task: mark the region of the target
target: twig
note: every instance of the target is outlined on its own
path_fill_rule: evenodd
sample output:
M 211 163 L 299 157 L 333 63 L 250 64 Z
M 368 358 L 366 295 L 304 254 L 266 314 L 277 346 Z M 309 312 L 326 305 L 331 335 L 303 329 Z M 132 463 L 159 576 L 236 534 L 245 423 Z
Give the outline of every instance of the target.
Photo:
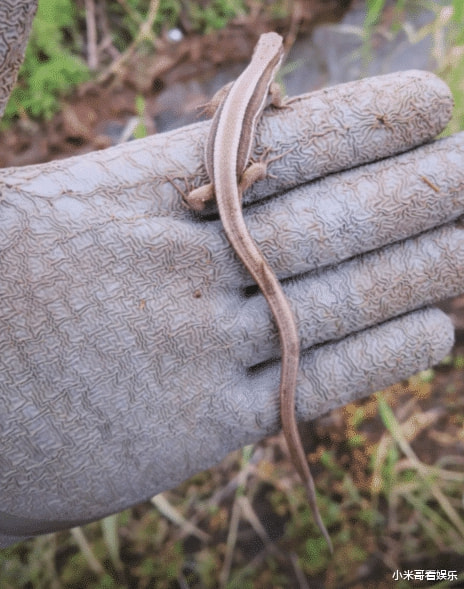
M 238 527 L 240 520 L 241 507 L 237 496 L 233 505 L 229 527 L 229 531 L 227 539 L 226 550 L 224 561 L 219 577 L 219 587 L 222 589 L 226 587 L 229 578 L 234 550 L 237 540 Z
M 101 56 L 107 51 L 110 57 L 113 61 L 121 56 L 121 52 L 113 45 L 112 34 L 109 27 L 105 4 L 103 3 L 98 3 L 96 9 L 98 22 L 100 26 L 101 40 L 97 47 L 99 58 L 101 61 Z
M 95 16 L 95 9 L 94 0 L 85 0 L 85 14 L 86 18 L 87 40 L 87 58 L 89 69 L 94 72 L 97 68 L 98 63 L 97 58 L 97 36 Z
M 94 555 L 90 546 L 81 528 L 79 527 L 75 527 L 70 530 L 71 534 L 78 545 L 91 570 L 100 575 L 105 572 L 103 567 Z
M 300 589 L 311 589 L 306 578 L 299 564 L 297 555 L 293 552 L 290 552 L 290 560 L 292 564 L 293 569 L 299 585 Z
M 151 30 L 156 17 L 159 6 L 159 0 L 151 0 L 145 21 L 141 23 L 136 38 L 131 43 L 124 53 L 105 70 L 99 77 L 97 81 L 101 83 L 107 80 L 107 78 L 116 73 L 121 66 L 134 54 L 140 42 L 148 40 L 154 42 L 155 38 L 153 33 Z
M 163 516 L 189 533 L 204 542 L 210 541 L 210 535 L 201 530 L 185 519 L 166 499 L 162 494 L 158 494 L 150 499 L 151 502 Z
M 143 23 L 143 20 L 138 12 L 131 7 L 127 1 L 128 0 L 117 0 L 118 2 L 131 18 L 140 25 Z

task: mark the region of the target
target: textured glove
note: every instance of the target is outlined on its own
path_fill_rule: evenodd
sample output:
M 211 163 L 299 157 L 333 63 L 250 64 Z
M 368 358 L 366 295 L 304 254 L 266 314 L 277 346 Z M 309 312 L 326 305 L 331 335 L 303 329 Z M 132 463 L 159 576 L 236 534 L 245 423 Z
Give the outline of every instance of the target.
M 183 190 L 186 183 L 205 181 L 202 148 L 210 123 L 199 124 L 69 160 L 0 171 L 0 547 L 25 537 L 72 526 L 103 517 L 174 486 L 191 475 L 215 464 L 231 451 L 279 430 L 279 342 L 270 311 L 231 249 L 213 207 L 201 216 L 187 209 L 173 183 Z M 428 305 L 464 291 L 464 231 L 457 220 L 464 210 L 464 134 L 411 149 L 430 140 L 445 127 L 453 104 L 447 88 L 437 77 L 424 72 L 406 72 L 334 87 L 293 100 L 289 109 L 267 110 L 259 127 L 256 146 L 272 147 L 272 155 L 285 154 L 270 165 L 271 177 L 254 185 L 245 195 L 246 224 L 283 284 L 298 321 L 302 350 L 297 399 L 298 419 L 310 419 L 395 382 L 440 360 L 453 346 L 453 328 L 446 315 Z

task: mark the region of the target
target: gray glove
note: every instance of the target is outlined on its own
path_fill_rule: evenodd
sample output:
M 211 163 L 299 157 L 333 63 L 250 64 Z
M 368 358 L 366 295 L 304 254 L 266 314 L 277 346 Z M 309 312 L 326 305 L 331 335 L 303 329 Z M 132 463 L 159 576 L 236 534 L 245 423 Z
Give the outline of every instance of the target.
M 213 208 L 203 216 L 190 212 L 171 183 L 204 179 L 202 148 L 210 123 L 203 123 L 84 156 L 42 165 L 0 171 L 0 266 L 1 270 L 0 347 L 0 547 L 28 536 L 70 527 L 103 517 L 145 499 L 220 461 L 229 452 L 279 430 L 279 348 L 277 332 L 263 295 L 250 289 L 252 281 L 230 248 Z M 447 87 L 431 73 L 407 72 L 326 89 L 292 101 L 291 108 L 266 111 L 259 128 L 257 146 L 272 146 L 273 155 L 289 151 L 270 166 L 271 177 L 254 185 L 246 195 L 246 221 L 254 238 L 283 282 L 298 321 L 302 348 L 297 407 L 298 419 L 312 419 L 328 410 L 360 398 L 441 360 L 453 344 L 453 328 L 446 315 L 426 305 L 464 291 L 464 231 L 457 220 L 464 210 L 464 135 L 457 135 L 375 163 L 366 163 L 406 151 L 433 138 L 447 123 L 453 103 Z

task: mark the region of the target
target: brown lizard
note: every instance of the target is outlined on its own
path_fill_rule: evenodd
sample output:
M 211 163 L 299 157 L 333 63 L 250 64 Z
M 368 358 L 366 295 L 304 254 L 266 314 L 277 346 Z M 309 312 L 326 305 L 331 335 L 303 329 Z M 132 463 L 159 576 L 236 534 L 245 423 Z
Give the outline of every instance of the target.
M 332 552 L 332 544 L 317 507 L 314 482 L 307 461 L 297 427 L 295 412 L 295 393 L 299 360 L 299 340 L 294 316 L 279 281 L 248 232 L 242 213 L 242 193 L 254 182 L 266 176 L 266 163 L 259 162 L 249 165 L 252 146 L 256 129 L 270 92 L 273 96 L 275 106 L 281 106 L 282 102 L 272 86 L 275 75 L 284 57 L 282 37 L 275 32 L 262 34 L 257 44 L 250 63 L 236 81 L 220 91 L 222 99 L 214 115 L 205 150 L 205 162 L 208 175 L 211 183 L 193 190 L 185 197 L 191 209 L 202 210 L 205 202 L 215 195 L 220 217 L 227 237 L 231 245 L 260 288 L 270 307 L 278 327 L 282 354 L 280 388 L 281 418 L 283 430 L 292 460 L 304 484 L 313 515 Z

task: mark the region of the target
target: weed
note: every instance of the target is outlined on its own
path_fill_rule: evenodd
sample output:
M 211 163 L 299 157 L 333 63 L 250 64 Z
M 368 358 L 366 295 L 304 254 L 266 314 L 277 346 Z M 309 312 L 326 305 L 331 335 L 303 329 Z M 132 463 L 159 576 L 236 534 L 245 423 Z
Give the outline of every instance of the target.
M 18 82 L 12 93 L 3 117 L 2 126 L 6 126 L 18 117 L 49 118 L 58 110 L 60 97 L 70 92 L 73 87 L 89 78 L 90 74 L 86 65 L 78 56 L 77 52 L 80 48 L 80 39 L 76 24 L 77 20 L 76 8 L 71 0 L 40 0 L 30 39 L 25 55 L 25 59 L 18 76 Z

